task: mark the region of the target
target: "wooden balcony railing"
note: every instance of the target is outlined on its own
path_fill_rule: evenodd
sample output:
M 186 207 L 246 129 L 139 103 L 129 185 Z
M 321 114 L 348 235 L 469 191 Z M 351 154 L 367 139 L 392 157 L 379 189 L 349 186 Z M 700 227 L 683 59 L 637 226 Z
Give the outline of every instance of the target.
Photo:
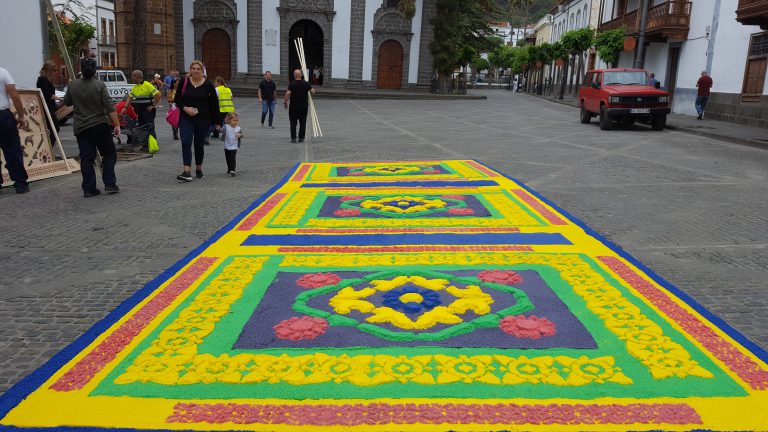
M 764 30 L 768 30 L 768 0 L 739 0 L 736 12 L 736 20 L 745 25 L 759 25 Z
M 676 39 L 686 39 L 690 24 L 690 14 L 692 2 L 688 1 L 672 0 L 649 8 L 647 17 L 646 30 L 646 35 L 650 38 L 665 39 L 669 38 Z M 639 33 L 640 29 L 640 14 L 636 10 L 604 23 L 599 26 L 600 31 L 611 30 L 624 27 L 630 35 Z

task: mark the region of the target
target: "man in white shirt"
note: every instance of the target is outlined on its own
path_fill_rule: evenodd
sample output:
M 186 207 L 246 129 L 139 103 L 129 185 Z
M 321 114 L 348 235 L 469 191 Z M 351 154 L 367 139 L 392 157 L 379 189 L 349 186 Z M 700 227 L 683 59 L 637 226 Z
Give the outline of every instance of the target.
M 23 155 L 18 128 L 27 129 L 27 122 L 25 116 L 25 111 L 20 98 L 16 90 L 15 82 L 9 72 L 0 66 L 0 145 L 10 177 L 18 194 L 29 192 L 28 177 L 24 166 Z M 10 109 L 11 101 L 18 113 L 16 119 Z

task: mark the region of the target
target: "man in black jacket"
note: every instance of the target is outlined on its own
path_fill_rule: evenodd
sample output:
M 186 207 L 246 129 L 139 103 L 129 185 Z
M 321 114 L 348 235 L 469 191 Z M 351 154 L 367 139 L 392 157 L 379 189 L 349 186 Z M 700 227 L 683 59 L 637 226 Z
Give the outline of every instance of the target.
M 298 69 L 294 71 L 294 79 L 289 85 L 285 96 L 284 107 L 289 110 L 289 114 L 291 135 L 291 142 L 296 143 L 297 134 L 296 131 L 296 124 L 299 123 L 299 127 L 298 138 L 299 142 L 304 142 L 306 133 L 306 122 L 309 104 L 309 94 L 315 95 L 316 91 L 308 82 L 302 79 L 302 72 Z

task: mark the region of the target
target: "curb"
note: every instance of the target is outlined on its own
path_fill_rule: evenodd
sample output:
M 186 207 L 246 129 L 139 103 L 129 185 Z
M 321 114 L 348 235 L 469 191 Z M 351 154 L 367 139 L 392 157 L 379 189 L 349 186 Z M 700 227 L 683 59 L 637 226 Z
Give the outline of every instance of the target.
M 747 146 L 760 149 L 768 150 L 768 142 L 762 142 L 757 140 L 736 138 L 715 133 L 702 131 L 684 126 L 677 126 L 673 124 L 667 124 L 665 129 L 689 134 L 706 137 L 723 141 Z M 521 94 L 549 101 L 555 103 L 576 108 L 575 101 L 553 99 L 529 93 L 521 93 Z M 739 126 L 738 124 L 734 124 L 734 126 Z

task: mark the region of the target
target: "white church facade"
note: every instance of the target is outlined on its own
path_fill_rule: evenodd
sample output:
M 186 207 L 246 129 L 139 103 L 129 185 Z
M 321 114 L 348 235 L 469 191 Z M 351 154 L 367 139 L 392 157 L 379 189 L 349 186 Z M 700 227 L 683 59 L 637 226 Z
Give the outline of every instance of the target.
M 308 67 L 322 69 L 324 85 L 359 86 L 397 89 L 429 84 L 432 77 L 432 59 L 428 49 L 433 31 L 430 23 L 435 14 L 435 0 L 416 0 L 416 13 L 411 19 L 397 9 L 397 0 L 175 0 L 175 44 L 177 68 L 183 71 L 193 59 L 202 59 L 211 74 L 246 81 L 258 79 L 267 71 L 284 80 L 300 64 L 293 45 L 294 38 L 303 37 Z

